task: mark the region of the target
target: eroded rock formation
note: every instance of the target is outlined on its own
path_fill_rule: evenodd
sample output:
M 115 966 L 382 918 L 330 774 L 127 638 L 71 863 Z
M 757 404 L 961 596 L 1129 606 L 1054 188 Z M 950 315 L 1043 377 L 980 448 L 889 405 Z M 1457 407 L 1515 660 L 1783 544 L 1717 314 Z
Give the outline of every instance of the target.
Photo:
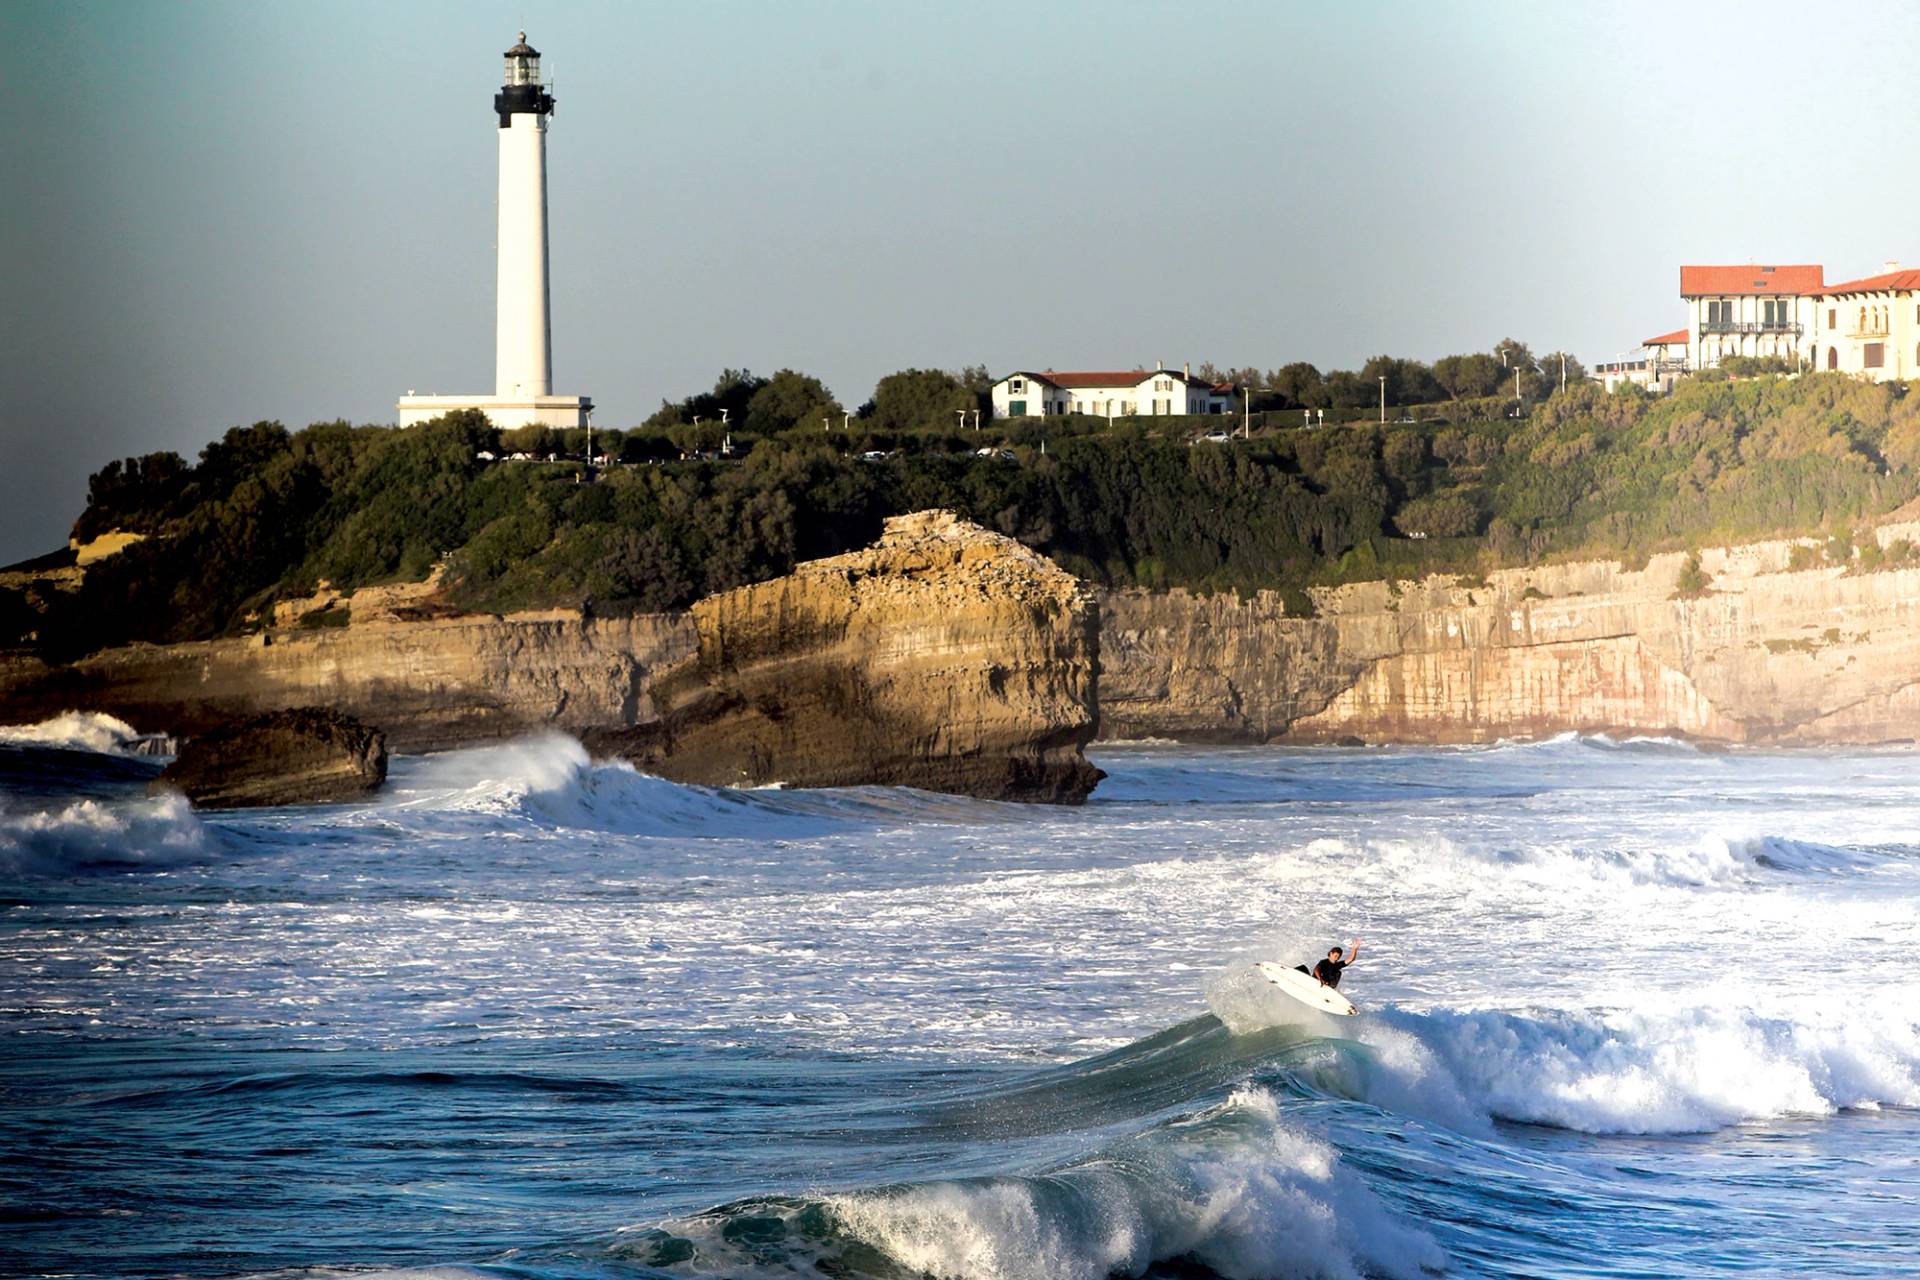
M 861 551 L 801 565 L 785 577 L 709 597 L 692 606 L 698 652 L 649 688 L 659 720 L 630 730 L 589 735 L 589 747 L 626 756 L 648 771 L 701 784 L 902 785 L 995 798 L 1078 803 L 1102 776 L 1081 752 L 1096 730 L 1097 607 L 1088 588 L 1046 559 L 1012 540 L 935 511 L 890 519 L 879 542 Z
M 36 721 L 73 709 L 105 711 L 141 728 L 189 735 L 265 711 L 306 705 L 326 705 L 383 727 L 395 751 L 439 750 L 551 728 L 568 731 L 647 719 L 653 714 L 645 686 L 655 672 L 694 651 L 694 627 L 683 614 L 593 619 L 571 609 L 500 616 L 472 615 L 405 621 L 362 608 L 356 593 L 350 626 L 270 631 L 246 638 L 163 646 L 137 645 L 102 651 L 69 665 L 50 666 L 25 654 L 0 659 L 0 704 L 10 722 Z
M 153 790 L 180 790 L 196 808 L 233 808 L 306 804 L 356 798 L 376 791 L 386 778 L 388 760 L 385 735 L 353 718 L 325 708 L 306 707 L 273 712 L 228 724 L 184 742 L 174 760 L 151 785 Z
M 1776 541 L 1702 551 L 1699 561 L 1710 582 L 1702 593 L 1678 591 L 1685 555 L 1658 556 L 1638 571 L 1610 562 L 1579 562 L 1497 572 L 1483 582 L 1436 576 L 1417 583 L 1366 583 L 1315 593 L 1316 616 L 1289 617 L 1276 596 L 1199 598 L 1182 593 L 1111 593 L 1104 601 L 1102 704 L 1105 736 L 1327 741 L 1352 736 L 1370 741 L 1475 742 L 1576 731 L 1669 734 L 1736 742 L 1871 743 L 1920 738 L 1920 568 L 1863 572 L 1842 566 L 1790 570 L 1794 542 Z M 1920 525 L 1888 524 L 1876 533 L 1881 543 L 1920 538 Z

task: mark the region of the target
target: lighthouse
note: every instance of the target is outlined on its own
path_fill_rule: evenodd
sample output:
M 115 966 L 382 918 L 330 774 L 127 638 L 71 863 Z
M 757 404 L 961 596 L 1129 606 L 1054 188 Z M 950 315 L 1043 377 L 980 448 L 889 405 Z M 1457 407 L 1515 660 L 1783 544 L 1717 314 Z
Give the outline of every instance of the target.
M 545 141 L 556 101 L 541 77 L 540 56 L 521 31 L 517 43 L 504 52 L 504 81 L 493 100 L 498 139 L 497 251 L 495 389 L 492 396 L 405 395 L 397 403 L 400 426 L 414 425 L 455 409 L 476 408 L 486 412 L 495 426 L 504 428 L 535 424 L 562 427 L 585 426 L 593 405 L 588 397 L 553 395 Z

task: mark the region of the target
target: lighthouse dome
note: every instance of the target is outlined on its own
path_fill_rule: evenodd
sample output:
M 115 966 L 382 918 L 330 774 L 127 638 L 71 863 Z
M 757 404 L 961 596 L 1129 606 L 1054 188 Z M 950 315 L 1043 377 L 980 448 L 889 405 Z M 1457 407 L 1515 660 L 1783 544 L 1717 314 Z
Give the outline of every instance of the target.
M 510 58 L 539 58 L 539 53 L 527 43 L 525 31 L 519 31 L 518 36 L 518 42 L 505 52 L 504 56 Z

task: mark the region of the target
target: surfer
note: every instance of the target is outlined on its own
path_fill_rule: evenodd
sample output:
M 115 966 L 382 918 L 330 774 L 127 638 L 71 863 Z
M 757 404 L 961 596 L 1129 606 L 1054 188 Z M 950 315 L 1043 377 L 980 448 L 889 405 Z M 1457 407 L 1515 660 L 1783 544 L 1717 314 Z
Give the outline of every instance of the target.
M 1356 962 L 1362 939 L 1355 939 L 1349 950 L 1344 952 L 1340 946 L 1334 946 L 1329 950 L 1326 957 L 1315 965 L 1311 974 L 1321 985 L 1337 989 L 1345 967 Z

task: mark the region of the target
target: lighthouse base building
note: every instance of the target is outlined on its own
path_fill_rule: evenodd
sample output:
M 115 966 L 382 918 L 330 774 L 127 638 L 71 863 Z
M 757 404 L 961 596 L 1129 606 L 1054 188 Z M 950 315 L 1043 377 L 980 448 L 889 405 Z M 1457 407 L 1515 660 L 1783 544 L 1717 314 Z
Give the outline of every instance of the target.
M 397 403 L 398 424 L 406 428 L 456 410 L 478 409 L 500 428 L 534 425 L 557 427 L 586 427 L 593 402 L 586 396 L 552 395 L 546 172 L 546 134 L 555 101 L 540 78 L 539 55 L 520 32 L 519 42 L 505 53 L 505 82 L 493 102 L 498 121 L 499 157 L 496 388 L 492 395 L 405 395 Z
M 525 399 L 480 395 L 408 395 L 400 398 L 397 405 L 398 423 L 401 427 L 416 425 L 456 410 L 475 409 L 485 412 L 493 425 L 502 429 L 530 425 L 542 425 L 554 427 L 585 427 L 593 407 L 591 398 L 583 396 L 549 396 Z

